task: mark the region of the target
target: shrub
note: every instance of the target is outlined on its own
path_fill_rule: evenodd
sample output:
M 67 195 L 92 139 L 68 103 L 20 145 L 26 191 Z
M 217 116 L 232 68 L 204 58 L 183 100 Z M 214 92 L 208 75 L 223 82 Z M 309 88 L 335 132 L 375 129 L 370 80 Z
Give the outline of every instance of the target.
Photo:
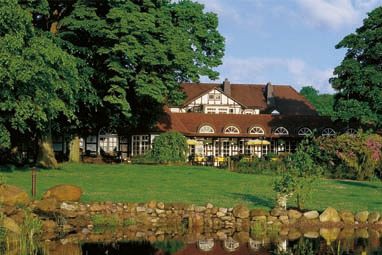
M 167 132 L 160 135 L 154 139 L 153 146 L 151 152 L 150 151 L 151 158 L 155 160 L 160 163 L 177 163 L 186 161 L 186 155 L 188 147 L 187 144 L 187 140 L 185 136 L 180 133 L 176 132 Z
M 243 159 L 239 161 L 236 165 L 235 170 L 235 172 L 250 174 L 265 174 L 274 175 L 278 174 L 283 167 L 284 163 L 280 160 L 273 160 L 261 158 L 254 158 L 256 159 L 250 161 Z
M 320 164 L 325 164 L 328 170 L 327 173 L 330 177 L 341 178 L 348 178 L 360 180 L 370 180 L 380 171 L 382 158 L 382 137 L 376 134 L 370 134 L 359 132 L 355 135 L 344 134 L 333 137 L 318 137 L 315 141 L 320 150 L 317 160 Z

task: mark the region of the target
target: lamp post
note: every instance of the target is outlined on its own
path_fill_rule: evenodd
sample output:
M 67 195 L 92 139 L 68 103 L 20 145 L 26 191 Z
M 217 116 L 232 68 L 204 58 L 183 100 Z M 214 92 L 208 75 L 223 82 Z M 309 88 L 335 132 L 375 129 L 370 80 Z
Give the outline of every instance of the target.
M 35 197 L 36 196 L 36 192 L 37 186 L 36 188 L 37 182 L 37 169 L 36 167 L 32 167 L 31 171 L 32 170 L 31 178 L 32 180 L 32 190 L 31 188 L 32 197 Z

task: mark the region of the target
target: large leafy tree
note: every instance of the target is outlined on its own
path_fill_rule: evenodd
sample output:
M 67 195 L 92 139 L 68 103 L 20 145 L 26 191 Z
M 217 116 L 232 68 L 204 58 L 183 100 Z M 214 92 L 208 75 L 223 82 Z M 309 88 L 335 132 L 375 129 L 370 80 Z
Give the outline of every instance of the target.
M 319 115 L 324 116 L 333 116 L 334 114 L 333 110 L 334 100 L 334 95 L 330 94 L 320 94 L 319 91 L 311 86 L 305 86 L 301 88 L 300 93 L 301 94 L 314 106 L 319 114 Z
M 15 0 L 0 0 L 0 85 L 1 89 L 0 98 L 0 147 L 7 148 L 18 144 L 20 135 L 24 135 L 38 142 L 40 146 L 39 163 L 47 167 L 55 167 L 57 162 L 54 157 L 51 141 L 51 131 L 77 124 L 77 114 L 81 105 L 88 105 L 95 100 L 89 80 L 90 73 L 84 66 L 83 61 L 72 56 L 56 45 L 49 34 L 35 29 L 32 22 L 32 14 L 29 8 L 34 8 L 31 4 L 24 8 Z M 33 2 L 28 0 L 26 4 Z
M 207 76 L 212 79 L 217 78 L 218 73 L 212 69 L 220 64 L 224 53 L 224 39 L 217 30 L 218 20 L 216 15 L 212 13 L 204 13 L 202 5 L 188 0 L 179 1 L 175 3 L 168 0 L 151 0 L 99 1 L 79 0 L 71 7 L 71 12 L 58 22 L 58 35 L 61 40 L 61 45 L 71 53 L 85 60 L 95 71 L 93 83 L 102 102 L 95 112 L 91 112 L 89 116 L 97 116 L 97 121 L 89 119 L 88 123 L 95 123 L 99 126 L 104 125 L 110 125 L 116 127 L 124 127 L 125 131 L 127 126 L 137 127 L 141 124 L 148 126 L 154 123 L 165 103 L 178 103 L 184 99 L 179 84 L 184 81 L 198 81 L 201 76 Z
M 335 68 L 334 77 L 330 79 L 333 88 L 337 91 L 335 105 L 336 115 L 341 119 L 345 121 L 359 121 L 360 123 L 369 125 L 376 128 L 380 128 L 382 124 L 382 28 L 382 7 L 378 7 L 368 14 L 368 16 L 364 21 L 362 26 L 353 33 L 347 36 L 340 42 L 336 46 L 337 49 L 342 48 L 346 48 L 347 52 L 345 57 L 339 66 Z

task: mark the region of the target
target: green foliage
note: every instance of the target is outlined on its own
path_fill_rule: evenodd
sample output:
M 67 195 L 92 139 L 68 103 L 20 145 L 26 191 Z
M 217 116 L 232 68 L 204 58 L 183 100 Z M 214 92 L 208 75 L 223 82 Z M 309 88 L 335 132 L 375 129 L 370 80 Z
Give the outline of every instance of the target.
M 340 42 L 336 46 L 337 49 L 346 48 L 347 52 L 341 64 L 334 69 L 334 77 L 330 79 L 333 88 L 337 91 L 335 105 L 336 117 L 345 121 L 354 120 L 377 128 L 381 126 L 382 122 L 382 107 L 381 103 L 382 97 L 382 27 L 382 7 L 378 7 L 369 13 L 362 26 L 353 33 L 347 36 Z
M 333 116 L 334 114 L 333 108 L 334 104 L 334 95 L 328 94 L 319 94 L 319 91 L 314 88 L 311 86 L 306 86 L 301 88 L 300 93 L 302 95 L 313 105 L 319 114 L 319 115 L 324 116 Z
M 184 248 L 184 244 L 182 241 L 176 240 L 166 240 L 164 241 L 158 241 L 153 243 L 153 247 L 160 250 L 164 252 L 164 254 L 172 255 L 181 250 Z
M 163 133 L 154 139 L 153 145 L 150 154 L 152 158 L 158 162 L 163 163 L 176 163 L 185 162 L 187 150 L 188 148 L 187 144 L 187 140 L 185 136 L 178 132 L 167 132 Z
M 368 134 L 360 131 L 355 135 L 343 134 L 338 136 L 330 137 L 318 137 L 315 142 L 321 151 L 317 154 L 317 161 L 321 164 L 326 165 L 331 177 L 340 178 L 348 178 L 360 180 L 370 179 L 374 177 L 381 168 L 382 156 L 382 137 L 376 134 Z
M 236 166 L 234 170 L 236 172 L 250 174 L 260 174 L 275 175 L 279 174 L 283 166 L 283 161 L 278 158 L 275 160 L 260 158 L 256 158 L 253 160 L 249 161 L 245 159 L 240 160 Z
M 201 4 L 187 0 L 176 2 L 167 0 L 161 1 L 150 0 L 146 1 L 91 1 L 79 0 L 73 6 L 73 11 L 60 21 L 60 29 L 58 35 L 61 41 L 61 45 L 70 52 L 86 61 L 95 70 L 93 83 L 97 90 L 99 97 L 103 99 L 102 108 L 98 109 L 97 118 L 103 117 L 114 125 L 125 125 L 126 121 L 136 126 L 140 123 L 153 124 L 165 103 L 180 103 L 184 97 L 179 85 L 183 81 L 198 81 L 201 76 L 207 76 L 212 79 L 217 78 L 218 73 L 212 69 L 221 64 L 221 60 L 224 54 L 224 39 L 217 30 L 218 22 L 217 16 L 212 13 L 205 13 Z
M 57 46 L 49 35 L 35 31 L 33 27 L 31 13 L 21 7 L 15 0 L 0 1 L 0 87 L 2 92 L 0 96 L 0 139 L 3 147 L 9 147 L 19 134 L 28 134 L 35 138 L 50 131 L 51 123 L 54 122 L 57 129 L 61 124 L 66 126 L 76 124 L 80 101 L 90 104 L 91 99 L 85 95 L 92 94 L 88 73 L 80 73 L 82 61 L 70 55 Z
M 293 194 L 295 196 L 297 205 L 299 209 L 303 208 L 307 199 L 309 199 L 311 195 L 313 186 L 317 179 L 322 173 L 322 169 L 315 161 L 313 157 L 316 153 L 317 149 L 314 143 L 311 142 L 310 138 L 306 138 L 299 144 L 295 153 L 291 154 L 284 159 L 285 167 L 285 171 L 280 178 L 275 181 L 274 190 L 278 193 L 287 197 Z

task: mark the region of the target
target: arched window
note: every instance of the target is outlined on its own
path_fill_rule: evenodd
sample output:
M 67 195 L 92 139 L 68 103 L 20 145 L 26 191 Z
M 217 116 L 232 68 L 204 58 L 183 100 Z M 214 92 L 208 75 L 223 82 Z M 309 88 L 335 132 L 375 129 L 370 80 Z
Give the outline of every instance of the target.
M 274 130 L 273 134 L 278 135 L 288 135 L 289 133 L 289 132 L 286 128 L 282 127 L 279 127 Z
M 305 136 L 312 135 L 312 130 L 306 127 L 303 127 L 299 129 L 298 134 L 300 136 Z
M 205 125 L 199 128 L 199 133 L 207 134 L 211 134 L 215 133 L 214 129 L 210 126 L 209 125 Z
M 336 135 L 336 132 L 331 128 L 325 128 L 322 132 L 322 136 L 332 136 Z
M 348 128 L 346 131 L 346 133 L 350 135 L 354 135 L 357 134 L 357 130 L 353 128 Z
M 225 128 L 224 133 L 229 134 L 239 134 L 240 132 L 238 128 L 234 126 L 229 126 Z
M 260 135 L 264 135 L 265 133 L 263 129 L 261 127 L 255 126 L 256 127 L 252 127 L 249 131 L 249 134 Z

